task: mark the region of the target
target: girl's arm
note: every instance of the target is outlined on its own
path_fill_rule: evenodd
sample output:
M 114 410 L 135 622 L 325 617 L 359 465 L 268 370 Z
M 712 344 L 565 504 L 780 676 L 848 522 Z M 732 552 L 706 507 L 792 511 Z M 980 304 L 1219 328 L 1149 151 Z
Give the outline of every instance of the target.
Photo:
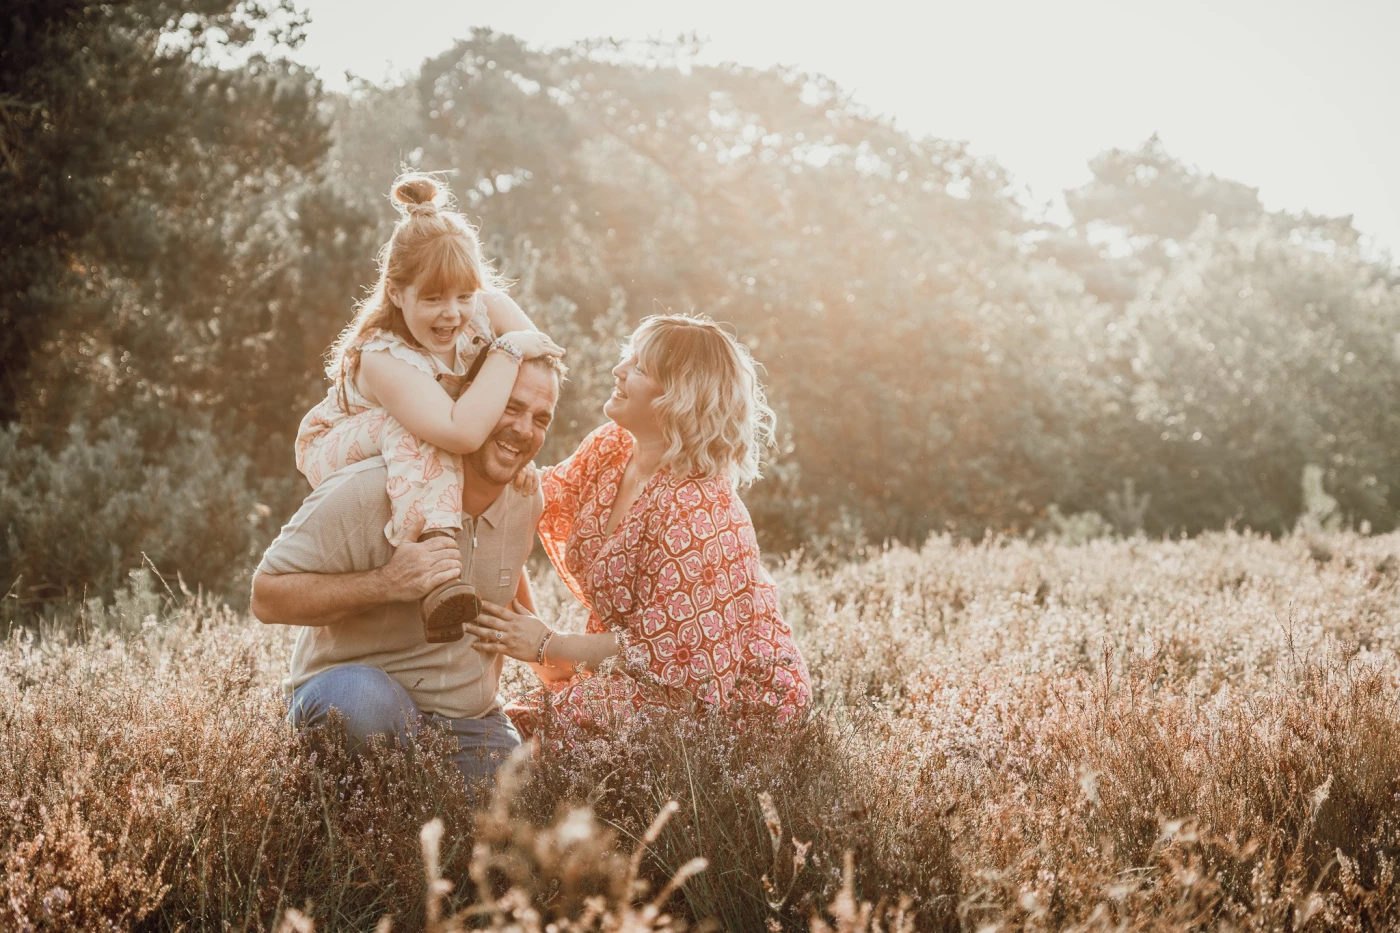
M 539 330 L 536 326 L 511 297 L 504 292 L 483 289 L 480 293 L 494 333 L 503 334 L 514 331 L 529 330 Z
M 374 350 L 362 354 L 360 371 L 369 395 L 414 436 L 430 444 L 457 454 L 468 454 L 478 449 L 496 427 L 507 404 L 518 373 L 518 364 L 505 352 L 493 352 L 489 354 L 476 378 L 455 402 L 433 377 L 385 351 Z

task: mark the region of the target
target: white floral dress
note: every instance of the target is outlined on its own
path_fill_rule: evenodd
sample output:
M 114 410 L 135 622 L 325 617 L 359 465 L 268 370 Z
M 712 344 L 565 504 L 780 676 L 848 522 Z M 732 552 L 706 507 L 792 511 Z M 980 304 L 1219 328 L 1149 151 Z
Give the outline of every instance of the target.
M 438 528 L 458 530 L 462 527 L 462 458 L 415 437 L 383 408 L 369 401 L 349 379 L 342 393 L 334 384 L 323 399 L 301 421 L 296 442 L 296 465 L 314 488 L 335 471 L 371 456 L 382 455 L 388 468 L 387 491 L 391 501 L 391 519 L 385 528 L 386 537 L 394 547 L 416 539 L 425 531 Z M 478 311 L 459 339 L 453 367 L 449 368 L 437 358 L 394 333 L 381 330 L 371 333 L 360 346 L 360 352 L 384 351 L 437 379 L 454 400 L 466 386 L 469 366 L 493 338 L 489 321 L 478 303 Z

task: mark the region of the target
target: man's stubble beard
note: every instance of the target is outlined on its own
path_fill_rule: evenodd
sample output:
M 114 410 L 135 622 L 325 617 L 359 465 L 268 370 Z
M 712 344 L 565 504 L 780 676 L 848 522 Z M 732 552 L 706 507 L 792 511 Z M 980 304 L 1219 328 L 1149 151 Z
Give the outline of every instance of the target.
M 538 448 L 533 445 L 532 439 L 523 437 L 510 429 L 503 429 L 492 434 L 483 445 L 464 459 L 469 469 L 480 478 L 493 485 L 506 486 L 513 482 L 521 469 L 531 461 L 538 452 Z M 487 452 L 498 439 L 523 451 L 530 451 L 519 466 L 502 477 L 494 474 L 496 465 L 493 457 Z

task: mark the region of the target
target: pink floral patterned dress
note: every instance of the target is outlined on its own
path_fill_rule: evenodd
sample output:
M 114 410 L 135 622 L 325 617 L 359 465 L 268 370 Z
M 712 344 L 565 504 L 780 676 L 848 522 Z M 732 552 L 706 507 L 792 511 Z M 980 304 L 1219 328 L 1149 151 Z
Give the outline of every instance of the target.
M 630 434 L 611 422 L 592 433 L 569 459 L 542 472 L 541 486 L 546 502 L 538 530 L 551 561 L 575 596 L 589 609 L 588 633 L 617 632 L 623 651 L 597 674 L 584 673 L 548 686 L 506 709 L 525 731 L 532 732 L 546 703 L 573 724 L 607 726 L 649 702 L 682 705 L 697 700 L 727 708 L 737 698 L 772 709 L 783 722 L 793 718 L 812 701 L 806 665 L 779 610 L 776 585 L 763 567 L 749 514 L 727 478 L 680 478 L 663 469 L 654 475 L 610 536 L 603 534 L 634 442 Z
M 462 458 L 415 437 L 384 409 L 368 400 L 349 379 L 342 394 L 337 386 L 331 386 L 325 398 L 308 412 L 300 424 L 295 447 L 297 467 L 315 489 L 332 472 L 369 457 L 382 454 L 388 467 L 387 491 L 391 500 L 391 519 L 384 531 L 392 546 L 416 540 L 423 531 L 438 528 L 459 530 L 462 526 Z M 464 391 L 468 369 L 480 350 L 491 341 L 491 325 L 479 300 L 476 314 L 459 339 L 453 367 L 447 367 L 438 358 L 389 331 L 374 331 L 361 343 L 360 352 L 384 351 L 435 378 L 454 399 Z

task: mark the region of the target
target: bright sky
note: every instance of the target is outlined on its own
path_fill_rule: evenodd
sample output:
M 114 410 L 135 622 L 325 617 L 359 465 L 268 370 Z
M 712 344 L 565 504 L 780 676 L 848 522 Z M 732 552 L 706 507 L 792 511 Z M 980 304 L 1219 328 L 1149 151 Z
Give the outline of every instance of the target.
M 1108 147 L 1132 148 L 1157 131 L 1171 153 L 1210 172 L 1257 186 L 1267 207 L 1354 215 L 1357 226 L 1400 259 L 1400 4 L 1392 0 L 1179 0 L 1169 3 L 1134 0 L 862 0 L 844 3 L 789 0 L 592 0 L 298 0 L 312 15 L 307 42 L 297 55 L 333 87 L 343 87 L 345 70 L 373 79 L 396 76 L 482 25 L 546 48 L 589 37 L 643 38 L 693 32 L 708 40 L 704 59 L 761 66 L 779 63 L 826 73 L 873 110 L 892 115 L 908 131 L 968 141 L 976 152 L 995 156 L 1041 204 L 1087 179 L 1086 160 Z

